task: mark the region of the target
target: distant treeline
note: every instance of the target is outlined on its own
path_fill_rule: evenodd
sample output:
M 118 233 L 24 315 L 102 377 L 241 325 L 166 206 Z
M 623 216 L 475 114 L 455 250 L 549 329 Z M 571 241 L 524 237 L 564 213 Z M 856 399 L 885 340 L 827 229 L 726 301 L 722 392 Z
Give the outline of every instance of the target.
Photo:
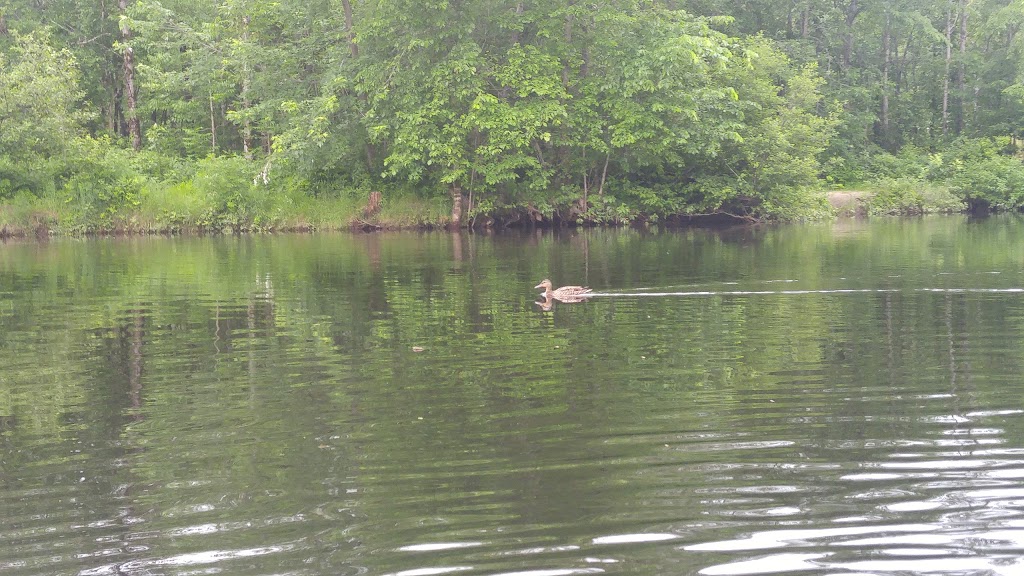
M 745 2 L 725 0 L 205 0 L 8 0 L 0 8 L 0 227 L 75 230 L 129 229 L 146 230 L 408 225 L 482 225 L 533 222 L 630 222 L 713 216 L 745 220 L 808 218 L 829 213 L 822 191 L 852 187 L 872 191 L 871 212 L 1017 208 L 1024 203 L 1024 169 L 1018 156 L 1024 110 L 1022 34 L 1024 4 L 1007 0 L 800 0 Z

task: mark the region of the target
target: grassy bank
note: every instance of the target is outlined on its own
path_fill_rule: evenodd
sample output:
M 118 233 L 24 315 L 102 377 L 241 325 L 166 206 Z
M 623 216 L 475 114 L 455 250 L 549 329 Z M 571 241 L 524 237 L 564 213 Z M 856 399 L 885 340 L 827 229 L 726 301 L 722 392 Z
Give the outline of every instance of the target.
M 178 185 L 158 188 L 140 196 L 131 206 L 86 217 L 87 213 L 62 194 L 48 194 L 41 197 L 22 195 L 0 204 L 0 237 L 67 236 L 98 234 L 187 234 L 261 232 L 301 232 L 351 230 L 363 231 L 438 228 L 450 226 L 452 205 L 447 198 L 423 198 L 407 193 L 382 196 L 376 209 L 369 193 L 351 193 L 330 197 L 314 197 L 305 193 L 269 194 L 223 202 L 215 197 L 199 195 L 192 189 Z M 853 190 L 836 190 L 826 193 L 832 216 L 840 217 L 962 212 L 968 206 L 944 189 L 925 186 L 886 187 L 876 184 Z M 650 221 L 648 216 L 633 211 L 634 220 L 618 222 L 624 224 Z M 556 218 L 546 217 L 537 222 L 542 225 L 556 222 Z M 494 219 L 482 217 L 476 223 L 493 223 Z M 518 225 L 529 220 L 519 218 Z
M 67 236 L 95 234 L 185 234 L 263 232 L 299 232 L 349 230 L 363 231 L 438 228 L 449 227 L 451 220 L 451 200 L 445 197 L 424 198 L 408 191 L 375 195 L 372 191 L 350 191 L 328 196 L 314 196 L 304 191 L 272 192 L 251 186 L 209 188 L 194 181 L 184 184 L 150 186 L 125 202 L 100 208 L 66 192 L 51 192 L 41 195 L 21 194 L 0 203 L 0 238 L 60 235 Z M 925 182 L 904 180 L 883 180 L 849 189 L 835 190 L 824 193 L 831 210 L 819 212 L 823 216 L 845 217 L 965 212 L 970 206 L 946 187 Z M 536 212 L 525 217 L 508 218 L 497 225 L 515 220 L 518 225 L 532 220 L 542 225 L 562 221 L 556 213 L 542 214 Z M 650 221 L 650 216 L 637 210 L 629 210 L 630 218 L 612 223 L 626 224 Z M 478 225 L 494 224 L 494 217 L 483 215 L 474 221 Z
M 406 195 L 383 199 L 377 212 L 367 211 L 367 201 L 352 196 L 317 198 L 300 193 L 285 195 L 268 195 L 256 202 L 242 203 L 221 203 L 170 189 L 141 197 L 132 206 L 88 217 L 72 202 L 55 194 L 39 197 L 24 195 L 0 204 L 0 237 L 23 237 L 57 235 L 118 234 L 185 234 L 253 232 L 400 229 L 442 227 L 448 225 L 450 214 L 446 202 Z
M 826 197 L 838 217 L 898 215 L 905 216 L 927 214 L 944 214 L 965 212 L 968 208 L 968 203 L 962 198 L 956 196 L 947 186 L 910 179 L 886 179 L 868 184 L 864 184 L 854 189 L 829 191 Z
M 451 195 L 442 187 L 384 187 L 359 181 L 313 182 L 282 169 L 268 177 L 260 164 L 237 157 L 212 157 L 188 162 L 149 152 L 130 153 L 97 141 L 85 140 L 76 156 L 52 167 L 50 176 L 42 179 L 43 170 L 0 173 L 0 237 L 99 234 L 188 234 L 195 233 L 403 229 L 447 227 L 451 222 Z M 791 194 L 748 199 L 750 206 L 731 205 L 716 198 L 712 181 L 698 195 L 693 186 L 643 187 L 624 181 L 610 182 L 604 193 L 591 193 L 584 204 L 581 189 L 570 187 L 519 194 L 494 191 L 478 194 L 462 225 L 487 226 L 573 224 L 596 225 L 653 222 L 692 222 L 694 218 L 730 218 L 752 222 L 766 216 L 770 219 L 809 219 L 836 216 L 867 216 L 1020 210 L 1024 203 L 1024 163 L 990 142 L 975 143 L 954 154 L 913 155 L 903 158 L 879 153 L 857 181 L 826 193 L 809 186 L 792 189 Z M 34 180 L 17 174 L 35 174 Z M 474 197 L 467 193 L 466 204 Z

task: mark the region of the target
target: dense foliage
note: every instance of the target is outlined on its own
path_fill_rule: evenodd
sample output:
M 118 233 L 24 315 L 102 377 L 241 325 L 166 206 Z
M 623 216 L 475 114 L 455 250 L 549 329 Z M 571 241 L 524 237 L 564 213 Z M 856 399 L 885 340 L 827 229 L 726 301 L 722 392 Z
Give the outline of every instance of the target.
M 1004 0 L 930 2 L 859 0 L 739 3 L 728 0 L 609 0 L 595 5 L 569 0 L 309 0 L 196 2 L 192 0 L 9 0 L 0 4 L 0 203 L 0 227 L 21 217 L 70 229 L 319 226 L 332 221 L 330 212 L 371 226 L 384 215 L 406 223 L 475 223 L 530 221 L 618 222 L 695 215 L 729 215 L 744 219 L 808 217 L 824 212 L 823 189 L 865 186 L 880 189 L 873 211 L 1016 208 L 1024 202 L 1024 168 L 1017 158 L 1024 107 L 1019 29 L 1024 20 L 1022 5 Z

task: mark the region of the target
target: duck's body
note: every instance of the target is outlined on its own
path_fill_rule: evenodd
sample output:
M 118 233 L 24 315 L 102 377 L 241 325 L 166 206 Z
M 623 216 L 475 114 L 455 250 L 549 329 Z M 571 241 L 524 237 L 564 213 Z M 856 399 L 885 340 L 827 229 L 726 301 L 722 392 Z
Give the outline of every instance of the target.
M 554 299 L 562 301 L 579 301 L 584 298 L 591 292 L 590 288 L 582 286 L 564 286 L 553 290 L 551 280 L 545 279 L 534 288 L 542 288 L 546 291 L 541 295 L 546 299 Z

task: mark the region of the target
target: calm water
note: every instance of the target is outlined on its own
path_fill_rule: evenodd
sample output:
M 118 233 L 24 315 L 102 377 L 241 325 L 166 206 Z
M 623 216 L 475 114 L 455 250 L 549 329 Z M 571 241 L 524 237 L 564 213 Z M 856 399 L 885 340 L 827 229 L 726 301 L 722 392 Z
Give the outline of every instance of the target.
M 402 234 L 60 241 L 0 244 L 0 574 L 159 575 L 493 575 L 1021 574 L 1024 568 L 1024 220 L 943 218 L 656 234 L 625 230 L 496 235 Z M 549 275 L 557 284 L 587 283 L 600 293 L 589 302 L 540 309 L 532 286 Z

